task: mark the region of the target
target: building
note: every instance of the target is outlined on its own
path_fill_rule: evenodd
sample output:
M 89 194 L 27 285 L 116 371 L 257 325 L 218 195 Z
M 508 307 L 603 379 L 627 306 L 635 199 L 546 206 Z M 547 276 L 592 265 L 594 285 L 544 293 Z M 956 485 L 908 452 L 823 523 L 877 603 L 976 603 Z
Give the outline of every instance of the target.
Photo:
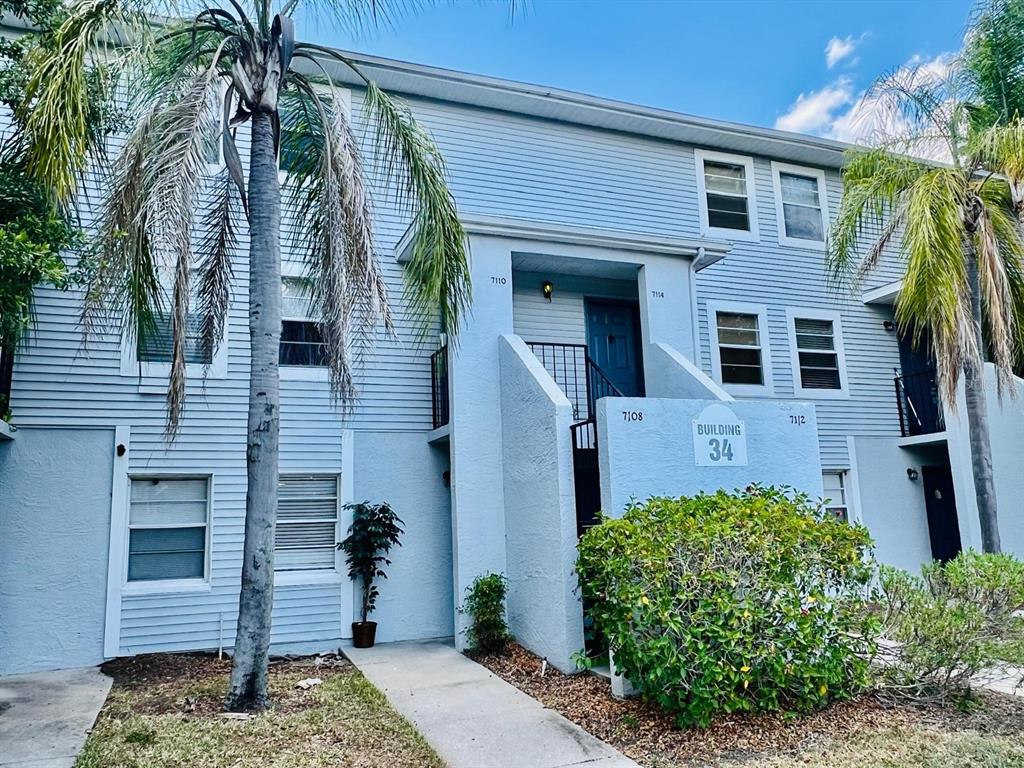
M 833 512 L 871 527 L 882 560 L 910 568 L 980 543 L 963 417 L 939 403 L 930 360 L 897 337 L 891 311 L 900 275 L 895 259 L 858 293 L 830 291 L 825 281 L 823 235 L 840 199 L 842 146 L 832 141 L 699 118 L 576 94 L 353 54 L 380 86 L 403 97 L 440 144 L 471 242 L 475 303 L 456 347 L 404 324 L 395 340 L 383 336 L 366 352 L 358 376 L 362 399 L 349 417 L 333 409 L 303 300 L 301 255 L 285 248 L 281 480 L 273 638 L 274 649 L 298 652 L 335 647 L 349 635 L 355 595 L 334 545 L 347 527 L 344 501 L 390 501 L 407 529 L 377 603 L 378 641 L 460 635 L 458 605 L 472 579 L 491 570 L 509 575 L 511 627 L 523 643 L 565 669 L 582 642 L 582 621 L 570 569 L 577 532 L 601 505 L 614 513 L 631 495 L 784 481 L 830 500 Z M 39 291 L 35 334 L 13 366 L 10 426 L 0 426 L 0 673 L 89 664 L 123 654 L 232 647 L 243 535 L 248 344 L 245 259 L 239 257 L 226 342 L 212 361 L 194 356 L 184 426 L 173 445 L 163 441 L 166 348 L 135 349 L 112 330 L 83 348 L 76 292 Z M 1023 402 L 990 398 L 1003 545 L 1024 555 Z M 376 210 L 381 256 L 393 294 L 399 298 L 407 219 L 385 203 Z M 698 456 L 689 424 L 734 425 L 751 435 L 743 458 Z M 364 93 L 340 72 L 358 129 Z

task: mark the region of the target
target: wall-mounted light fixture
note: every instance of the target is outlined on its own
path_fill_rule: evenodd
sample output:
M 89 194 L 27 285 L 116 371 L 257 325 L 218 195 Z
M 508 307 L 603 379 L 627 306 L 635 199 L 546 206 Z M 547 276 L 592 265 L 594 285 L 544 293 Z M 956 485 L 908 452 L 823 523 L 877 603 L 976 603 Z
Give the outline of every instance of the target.
M 908 467 L 906 471 L 908 479 L 913 482 L 917 482 L 919 475 L 918 470 L 912 467 Z
M 883 323 L 883 327 L 887 332 L 891 332 L 895 330 L 895 323 L 891 320 L 885 320 Z
M 542 285 L 542 291 L 544 298 L 550 302 L 552 299 L 553 291 L 554 287 L 551 281 L 545 280 Z

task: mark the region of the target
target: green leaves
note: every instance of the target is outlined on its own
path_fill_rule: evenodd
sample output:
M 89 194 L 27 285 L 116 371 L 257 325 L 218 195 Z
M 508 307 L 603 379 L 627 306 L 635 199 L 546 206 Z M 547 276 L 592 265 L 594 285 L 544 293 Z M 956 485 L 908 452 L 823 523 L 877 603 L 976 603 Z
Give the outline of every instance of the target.
M 353 522 L 349 529 L 349 535 L 338 546 L 346 555 L 350 578 L 359 579 L 362 585 L 363 596 L 361 608 L 362 621 L 366 622 L 368 614 L 373 611 L 379 592 L 374 582 L 375 578 L 387 578 L 383 566 L 391 564 L 386 555 L 393 546 L 400 546 L 400 537 L 404 532 L 400 526 L 402 522 L 387 503 L 373 504 L 365 502 L 349 504 L 344 508 L 353 511 Z
M 597 629 L 608 639 L 618 665 L 643 694 L 677 715 L 681 725 L 705 725 L 718 713 L 779 709 L 803 711 L 855 694 L 867 681 L 867 669 L 878 628 L 865 609 L 864 594 L 871 576 L 870 539 L 865 528 L 840 522 L 811 506 L 805 497 L 789 498 L 783 490 L 753 487 L 739 494 L 719 493 L 678 499 L 654 498 L 630 508 L 620 520 L 606 520 L 583 535 L 577 567 L 581 592 Z
M 467 639 L 472 650 L 484 653 L 502 653 L 511 639 L 505 616 L 505 603 L 507 592 L 507 580 L 502 574 L 489 573 L 477 577 L 467 589 L 468 594 L 460 610 L 470 616 L 470 624 L 466 631 Z

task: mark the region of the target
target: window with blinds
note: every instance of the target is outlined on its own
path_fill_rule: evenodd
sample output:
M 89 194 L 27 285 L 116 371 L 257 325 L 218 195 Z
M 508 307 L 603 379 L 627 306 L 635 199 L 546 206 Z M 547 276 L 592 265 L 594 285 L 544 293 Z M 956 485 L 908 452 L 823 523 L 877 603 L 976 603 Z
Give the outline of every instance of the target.
M 337 529 L 339 512 L 339 478 L 335 475 L 282 475 L 279 480 L 277 522 L 275 532 L 275 571 L 326 570 L 335 568 L 336 560 Z
M 137 359 L 141 362 L 171 363 L 173 352 L 172 324 L 170 314 L 158 314 L 154 319 L 154 326 L 145 336 L 138 339 L 137 348 Z M 185 353 L 186 364 L 211 364 L 211 350 L 203 351 L 201 343 L 202 316 L 191 314 L 186 322 Z
M 801 240 L 824 241 L 824 226 L 819 182 L 816 177 L 792 173 L 779 172 L 779 185 L 783 215 L 783 224 L 786 237 Z
M 703 167 L 708 225 L 715 228 L 742 230 L 750 231 L 746 170 L 745 165 L 708 160 L 704 160 Z
M 849 519 L 849 514 L 845 482 L 845 472 L 826 472 L 822 474 L 824 494 L 825 509 L 836 518 L 846 523 Z
M 828 319 L 813 319 L 796 317 L 794 321 L 795 339 L 801 385 L 802 389 L 831 390 L 840 390 L 843 386 L 839 357 L 836 344 L 834 320 Z
M 762 349 L 758 315 L 726 311 L 716 311 L 716 327 L 720 361 L 721 382 L 727 384 L 764 385 L 762 357 Z
M 206 575 L 209 507 L 209 480 L 205 478 L 132 478 L 130 482 L 128 582 L 180 579 L 204 579 Z

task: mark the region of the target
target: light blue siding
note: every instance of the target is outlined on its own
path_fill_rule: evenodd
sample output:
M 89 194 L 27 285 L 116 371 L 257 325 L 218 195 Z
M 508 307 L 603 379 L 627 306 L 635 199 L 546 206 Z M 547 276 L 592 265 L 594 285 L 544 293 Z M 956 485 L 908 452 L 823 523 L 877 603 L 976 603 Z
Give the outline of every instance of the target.
M 17 361 L 12 405 L 16 423 L 23 426 L 131 427 L 130 473 L 199 473 L 213 476 L 210 590 L 198 593 L 124 596 L 121 652 L 214 647 L 233 638 L 244 520 L 246 403 L 248 386 L 247 267 L 244 248 L 235 258 L 235 281 L 230 314 L 227 378 L 191 379 L 183 429 L 173 445 L 163 441 L 164 401 L 160 383 L 119 374 L 120 343 L 117 332 L 103 333 L 84 350 L 77 325 L 81 293 L 39 290 L 35 339 Z M 388 637 L 421 636 L 451 631 L 451 540 L 446 499 L 437 489 L 440 461 L 426 450 L 425 436 L 431 425 L 429 361 L 434 335 L 423 336 L 401 299 L 401 271 L 391 251 L 407 225 L 407 216 L 390 205 L 392 196 L 376 185 L 376 222 L 384 270 L 395 301 L 398 339 L 375 334 L 357 374 L 362 396 L 351 415 L 333 409 L 325 382 L 282 381 L 282 472 L 342 472 L 342 429 L 357 431 L 356 450 L 379 460 L 356 456 L 355 488 L 382 500 L 410 500 L 400 514 L 425 539 L 399 554 L 401 576 L 385 584 Z M 693 146 L 416 98 L 409 104 L 442 146 L 461 211 L 683 239 L 699 237 Z M 821 254 L 778 246 L 769 159 L 756 158 L 761 243 L 738 243 L 726 259 L 697 277 L 700 338 L 699 365 L 711 373 L 706 301 L 737 298 L 767 304 L 777 397 L 793 396 L 785 313 L 788 305 L 841 309 L 851 391 L 849 400 L 817 402 L 823 466 L 847 467 L 845 435 L 892 436 L 898 430 L 890 371 L 898 362 L 895 339 L 881 328 L 885 313 L 826 292 Z M 344 578 L 340 584 L 277 587 L 274 620 L 274 643 L 331 642 L 349 633 L 350 615 L 342 615 L 343 591 L 352 588 Z M 516 325 L 525 337 L 580 335 L 582 314 L 567 313 L 549 327 L 539 295 L 524 287 L 516 292 Z M 396 432 L 398 462 L 371 442 Z M 430 562 L 427 596 L 415 589 L 418 564 Z M 829 171 L 830 209 L 837 209 L 840 181 Z M 301 260 L 285 232 L 286 261 Z M 353 93 L 353 115 L 360 124 L 362 94 Z M 558 301 L 574 296 L 570 283 Z M 409 460 L 430 471 L 411 471 Z

